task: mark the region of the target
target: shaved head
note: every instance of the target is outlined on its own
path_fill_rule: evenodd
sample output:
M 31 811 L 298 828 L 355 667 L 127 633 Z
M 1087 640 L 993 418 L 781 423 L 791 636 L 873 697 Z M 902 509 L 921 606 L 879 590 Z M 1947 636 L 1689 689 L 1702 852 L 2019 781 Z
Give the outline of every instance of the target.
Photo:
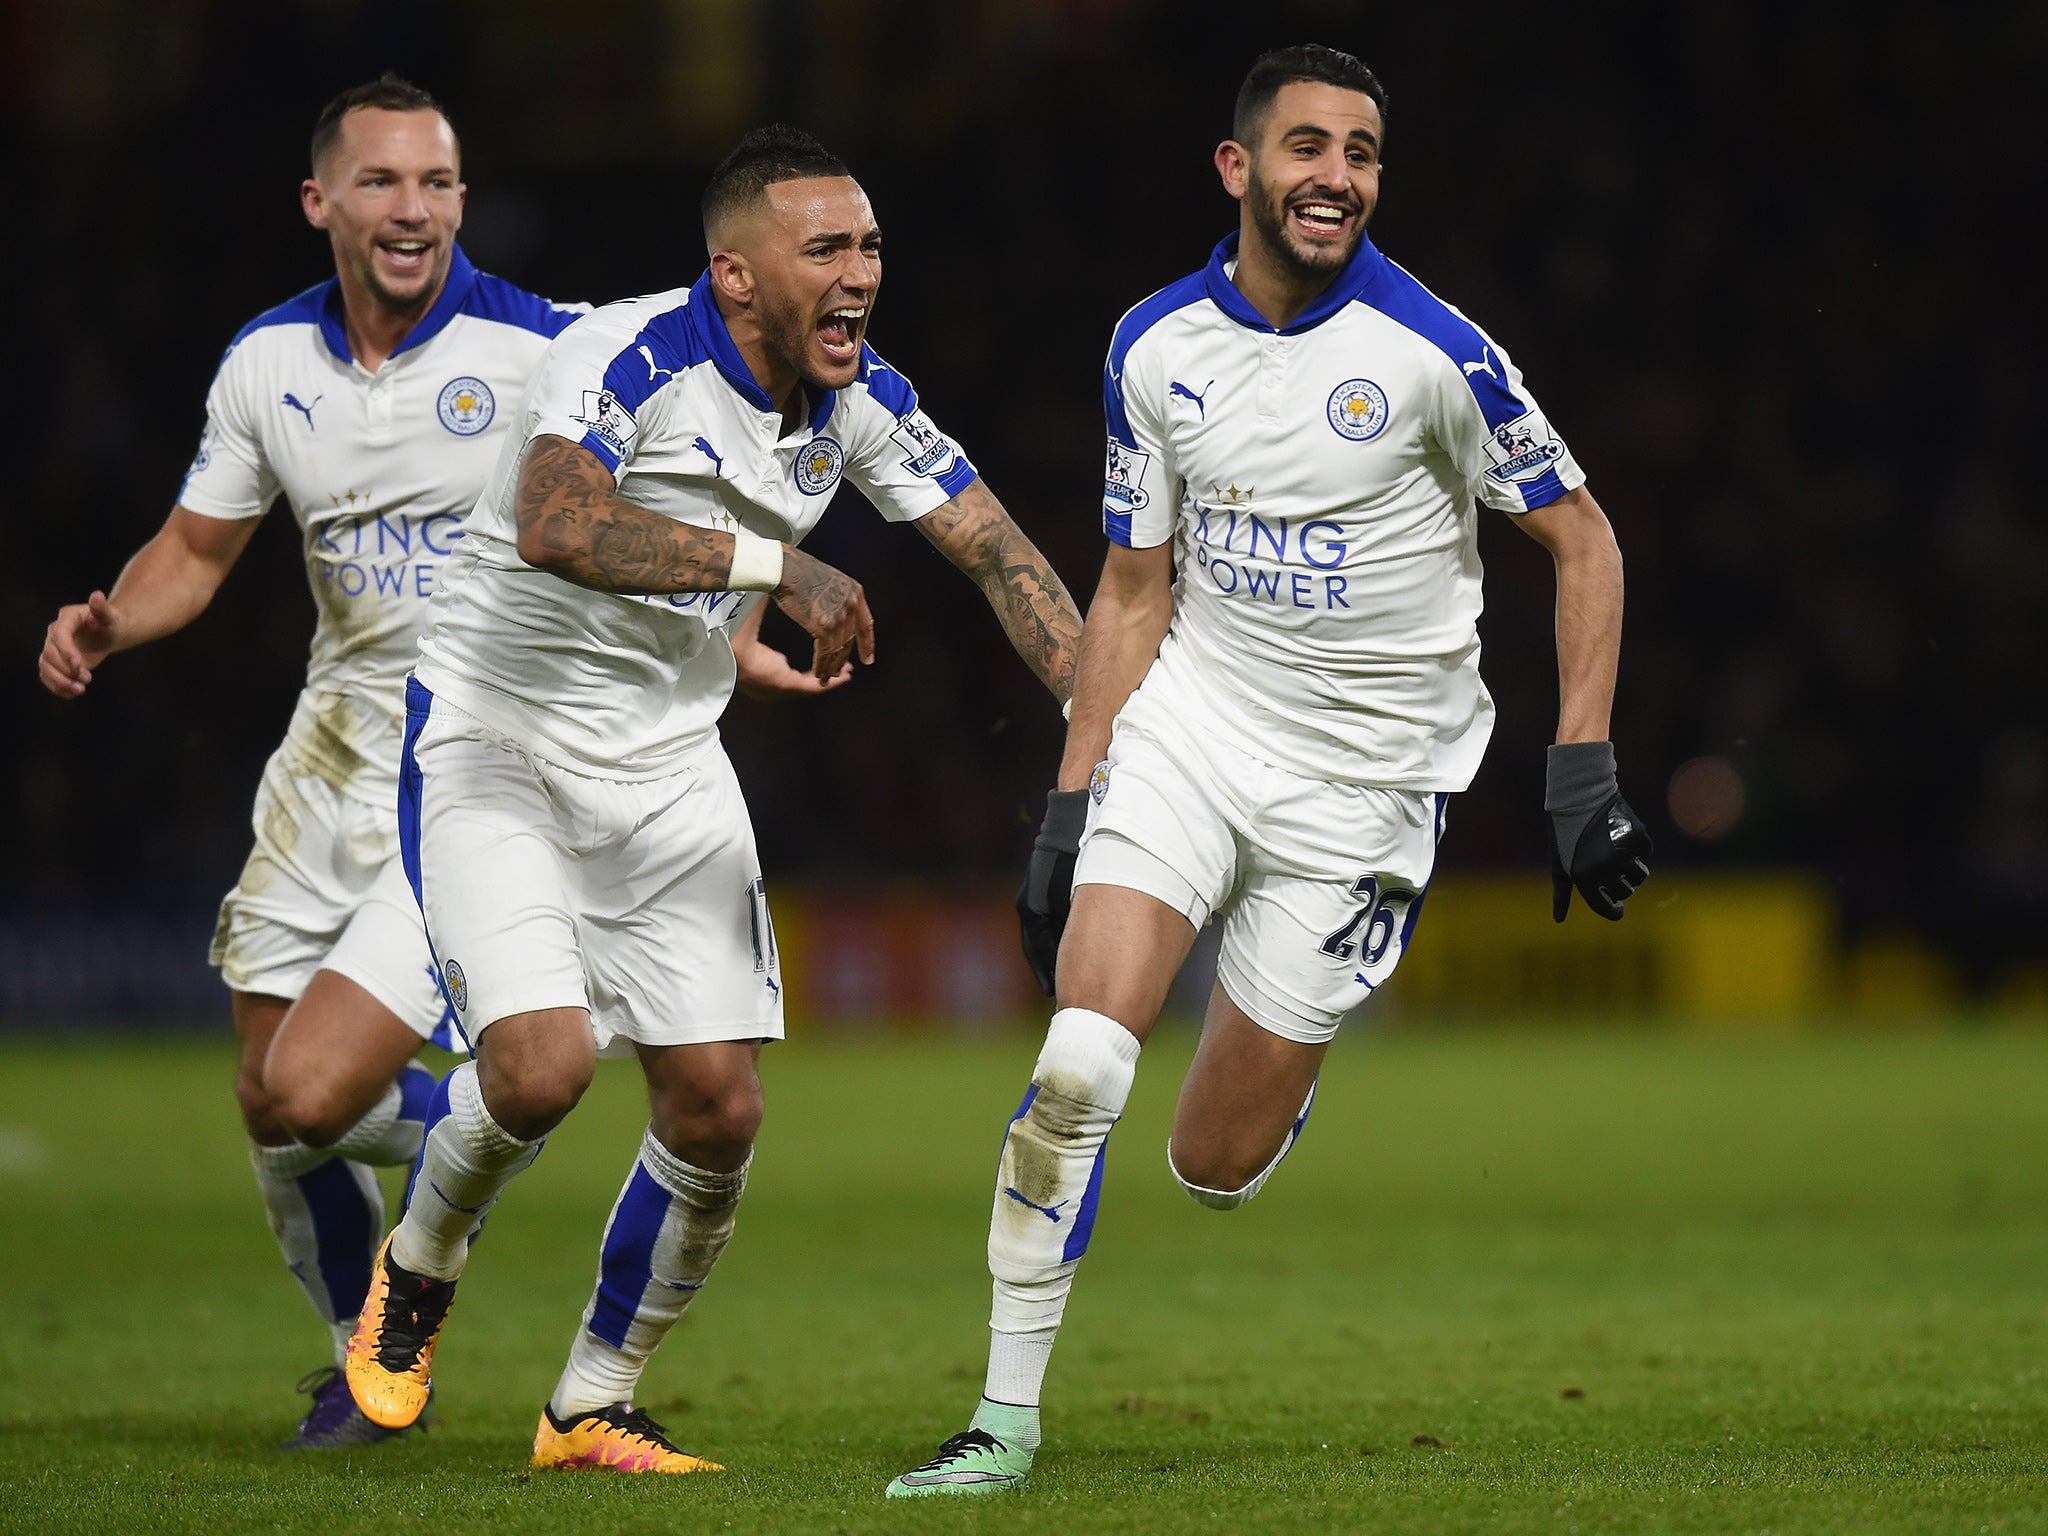
M 807 132 L 780 123 L 750 131 L 712 173 L 703 197 L 702 213 L 708 251 L 712 254 L 737 244 L 760 215 L 768 212 L 767 188 L 783 182 L 824 178 L 851 178 L 847 165 Z

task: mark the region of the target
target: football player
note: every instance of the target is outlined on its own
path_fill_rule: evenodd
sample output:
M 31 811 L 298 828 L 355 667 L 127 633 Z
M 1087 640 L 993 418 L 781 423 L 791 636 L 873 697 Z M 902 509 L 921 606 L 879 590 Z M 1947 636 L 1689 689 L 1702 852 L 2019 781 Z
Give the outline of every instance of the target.
M 652 1120 L 603 1234 L 595 1288 L 535 1435 L 534 1465 L 691 1474 L 717 1465 L 679 1449 L 632 1398 L 649 1356 L 697 1295 L 731 1236 L 763 1110 L 757 1054 L 783 1031 L 780 971 L 751 824 L 716 728 L 736 675 L 722 632 L 765 593 L 815 636 L 814 674 L 836 677 L 854 652 L 873 660 L 873 626 L 859 585 L 796 548 L 848 479 L 891 521 L 910 523 L 982 588 L 1018 652 L 1059 700 L 1069 696 L 1080 618 L 1059 579 L 900 375 L 865 343 L 881 278 L 881 231 L 859 182 L 809 135 L 781 127 L 749 134 L 712 176 L 703 203 L 710 266 L 691 286 L 602 308 L 548 349 L 462 547 L 437 592 L 409 692 L 401 807 L 405 857 L 457 1015 L 477 1054 L 454 1072 L 426 1137 L 412 1201 L 384 1250 L 346 1362 L 351 1390 L 370 1419 L 394 1429 L 415 1421 L 430 1394 L 431 1358 L 478 1223 L 587 1087 L 598 1051 L 637 1055 L 648 1083 Z
M 1353 56 L 1312 45 L 1268 53 L 1251 67 L 1215 163 L 1240 219 L 1203 268 L 1134 307 L 1114 329 L 1104 380 L 1109 443 L 1103 518 L 1111 549 L 1085 627 L 1067 745 L 1020 903 L 1027 953 L 1058 1010 L 999 1159 L 988 1247 L 994 1298 L 985 1390 L 968 1428 L 887 1487 L 890 1497 L 983 1494 L 1022 1484 L 1040 1443 L 1040 1384 L 1096 1214 L 1107 1137 L 1129 1094 L 1141 1048 L 1197 930 L 1222 920 L 1220 967 L 1196 1056 L 1182 1087 L 1167 1154 L 1171 1174 L 1198 1204 L 1225 1211 L 1253 1199 L 1301 1134 L 1328 1041 L 1397 966 L 1423 905 L 1449 796 L 1470 783 L 1495 713 L 1479 672 L 1480 573 L 1474 500 L 1505 513 L 1555 558 L 1561 709 L 1545 795 L 1554 830 L 1554 915 L 1562 922 L 1573 889 L 1610 920 L 1647 874 L 1650 840 L 1618 791 L 1609 728 L 1622 613 L 1622 563 L 1610 528 L 1571 455 L 1493 339 L 1381 253 L 1364 233 L 1379 195 L 1387 97 L 1377 78 Z

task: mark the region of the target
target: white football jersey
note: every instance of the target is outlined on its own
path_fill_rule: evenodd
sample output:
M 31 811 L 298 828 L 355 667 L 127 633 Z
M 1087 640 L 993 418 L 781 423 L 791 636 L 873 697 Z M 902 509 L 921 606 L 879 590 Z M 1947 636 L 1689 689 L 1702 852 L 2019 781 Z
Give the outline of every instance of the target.
M 844 477 L 851 479 L 890 521 L 914 521 L 956 495 L 977 477 L 973 466 L 921 411 L 912 385 L 865 346 L 856 382 L 810 399 L 808 417 L 785 436 L 782 418 L 739 354 L 711 293 L 708 274 L 693 286 L 604 306 L 550 345 L 456 557 L 443 572 L 415 669 L 423 686 L 557 765 L 603 778 L 636 779 L 667 775 L 712 741 L 735 679 L 735 662 L 723 630 L 739 616 L 748 594 L 723 590 L 640 597 L 589 590 L 529 566 L 518 555 L 515 497 L 524 445 L 542 434 L 578 442 L 612 471 L 621 497 L 680 522 L 797 543 L 817 524 Z
M 1476 772 L 1495 714 L 1478 669 L 1481 578 L 1474 499 L 1515 514 L 1548 505 L 1585 479 L 1497 344 L 1365 240 L 1347 270 L 1294 323 L 1276 332 L 1233 286 L 1235 234 L 1216 248 L 1207 267 L 1135 306 L 1116 327 L 1104 377 L 1109 439 L 1103 516 L 1108 537 L 1131 548 L 1176 541 L 1176 609 L 1150 687 L 1177 686 L 1218 711 L 1246 748 L 1291 771 L 1330 781 L 1429 791 L 1462 791 Z
M 223 519 L 259 518 L 282 492 L 302 531 L 306 572 L 319 611 L 305 686 L 285 740 L 294 762 L 352 796 L 388 807 L 395 793 L 404 712 L 403 687 L 442 563 L 454 549 L 509 423 L 518 416 L 528 376 L 549 341 L 589 307 L 558 306 L 475 269 L 458 246 L 442 294 L 397 349 L 374 374 L 352 358 L 335 278 L 252 320 L 233 340 L 212 383 L 201 444 L 176 500 L 191 512 Z

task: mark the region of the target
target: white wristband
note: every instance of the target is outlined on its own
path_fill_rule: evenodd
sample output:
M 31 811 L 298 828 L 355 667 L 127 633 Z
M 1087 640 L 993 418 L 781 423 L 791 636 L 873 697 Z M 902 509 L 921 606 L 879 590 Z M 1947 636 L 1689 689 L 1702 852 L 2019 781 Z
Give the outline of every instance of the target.
M 1071 722 L 1074 704 L 1074 699 L 1070 696 L 1063 704 L 1062 709 L 1063 721 Z
M 764 538 L 741 529 L 734 532 L 734 550 L 726 588 L 735 591 L 773 592 L 781 582 L 784 563 L 784 547 L 780 541 Z

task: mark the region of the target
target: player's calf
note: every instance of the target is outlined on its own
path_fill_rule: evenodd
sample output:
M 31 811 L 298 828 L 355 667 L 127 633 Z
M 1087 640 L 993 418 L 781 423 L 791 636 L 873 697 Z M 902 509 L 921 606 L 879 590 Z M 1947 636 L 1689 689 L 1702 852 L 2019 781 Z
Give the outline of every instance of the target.
M 1305 1126 L 1313 1106 L 1316 1088 L 1312 1082 L 1307 1096 L 1287 1130 L 1277 1151 L 1253 1173 L 1243 1160 L 1232 1160 L 1219 1143 L 1212 1143 L 1191 1154 L 1178 1148 L 1170 1137 L 1166 1156 L 1171 1174 L 1196 1203 L 1218 1210 L 1234 1209 L 1253 1199 L 1292 1149 Z
M 1106 1141 L 1130 1091 L 1141 1044 L 1117 1021 L 1086 1009 L 1066 1008 L 1055 1015 L 1023 1101 L 1011 1121 L 1001 1154 L 990 1229 L 989 1262 L 999 1286 L 999 1311 L 1004 1287 L 1010 1290 L 1013 1333 L 1057 1326 L 1074 1268 L 1090 1241 L 1106 1153 Z
M 1103 1013 L 1068 1006 L 1055 1014 L 1025 1097 L 1011 1120 L 999 1161 L 988 1247 L 993 1290 L 991 1351 L 983 1395 L 968 1429 L 946 1441 L 933 1459 L 891 1481 L 888 1498 L 983 1494 L 1023 1485 L 1040 1442 L 1038 1405 L 1049 1357 L 1078 1266 L 1092 1235 L 1109 1135 L 1129 1095 L 1141 1046 L 1136 1034 Z
M 599 1278 L 548 1410 L 560 1427 L 630 1404 L 650 1355 L 695 1299 L 732 1236 L 749 1164 L 718 1173 L 694 1165 L 663 1146 L 650 1129 L 609 1219 L 601 1248 Z

